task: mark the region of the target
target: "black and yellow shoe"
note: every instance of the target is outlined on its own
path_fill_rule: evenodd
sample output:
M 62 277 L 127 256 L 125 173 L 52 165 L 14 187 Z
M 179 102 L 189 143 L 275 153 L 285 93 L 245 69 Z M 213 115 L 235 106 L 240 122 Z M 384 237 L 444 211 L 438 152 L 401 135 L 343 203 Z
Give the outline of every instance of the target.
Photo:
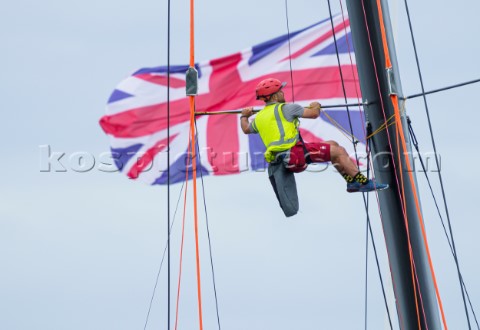
M 383 190 L 388 188 L 389 186 L 388 184 L 384 184 L 370 180 L 367 181 L 367 182 L 363 184 L 355 181 L 356 182 L 347 183 L 347 192 L 369 192 L 377 190 Z

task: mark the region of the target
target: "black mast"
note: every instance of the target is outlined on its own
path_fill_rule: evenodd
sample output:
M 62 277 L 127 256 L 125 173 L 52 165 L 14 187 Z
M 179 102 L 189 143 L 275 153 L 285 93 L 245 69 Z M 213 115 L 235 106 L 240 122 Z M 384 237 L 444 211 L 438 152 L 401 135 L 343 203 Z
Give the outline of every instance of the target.
M 441 329 L 438 305 L 426 248 L 422 234 L 422 229 L 415 201 L 416 188 L 409 178 L 406 162 L 412 159 L 404 156 L 401 143 L 397 140 L 396 123 L 371 138 L 370 144 L 376 178 L 381 182 L 390 184 L 390 188 L 378 193 L 382 215 L 382 222 L 387 248 L 396 301 L 397 312 L 401 329 Z M 374 131 L 385 123 L 385 119 L 394 115 L 394 108 L 390 95 L 395 92 L 401 101 L 403 97 L 391 26 L 387 1 L 381 0 L 381 8 L 379 9 L 376 0 L 347 0 L 348 10 L 363 101 L 370 104 L 364 107 L 366 120 Z M 392 68 L 386 71 L 386 58 L 381 31 L 381 22 L 379 11 L 383 11 L 383 20 Z M 408 152 L 411 156 L 411 147 L 406 130 L 404 131 Z M 406 117 L 404 111 L 401 115 L 402 126 L 406 128 Z M 408 233 L 406 229 L 404 209 L 408 220 Z M 416 182 L 415 173 L 411 174 Z M 405 199 L 401 198 L 404 190 Z M 411 260 L 411 254 L 413 258 L 413 268 Z M 382 102 L 385 113 L 382 109 Z

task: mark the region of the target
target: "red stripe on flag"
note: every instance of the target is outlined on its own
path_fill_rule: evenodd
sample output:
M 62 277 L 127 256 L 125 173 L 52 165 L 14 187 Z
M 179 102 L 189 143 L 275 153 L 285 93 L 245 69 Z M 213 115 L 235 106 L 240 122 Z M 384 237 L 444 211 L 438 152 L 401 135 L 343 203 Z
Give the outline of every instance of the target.
M 254 80 L 242 82 L 236 69 L 239 58 L 232 56 L 228 65 L 213 63 L 214 70 L 210 79 L 211 92 L 196 96 L 196 112 L 209 112 L 238 109 L 262 102 L 255 100 L 255 87 L 258 82 L 271 76 L 286 82 L 290 79 L 290 72 L 283 72 L 259 77 Z M 113 115 L 107 115 L 101 118 L 100 125 L 107 134 L 120 138 L 131 138 L 145 136 L 152 134 L 167 128 L 167 104 L 163 103 L 129 110 Z M 295 100 L 313 100 L 335 98 L 343 98 L 343 93 L 338 66 L 299 70 L 295 70 Z M 171 114 L 170 124 L 173 126 L 188 121 L 189 115 L 188 102 L 187 98 L 170 102 Z M 342 66 L 345 85 L 348 98 L 357 98 L 355 82 L 350 65 Z M 290 88 L 284 88 L 287 101 L 291 99 Z M 223 83 L 227 84 L 228 89 L 219 88 Z
M 290 81 L 290 71 L 285 71 L 261 76 L 249 81 L 241 81 L 236 79 L 237 75 L 232 73 L 232 81 L 226 77 L 219 81 L 231 84 L 234 82 L 233 86 L 238 85 L 228 90 L 224 90 L 220 93 L 211 87 L 211 92 L 207 95 L 199 95 L 197 98 L 197 111 L 208 111 L 212 112 L 224 110 L 232 110 L 254 105 L 263 105 L 262 102 L 255 99 L 255 87 L 261 80 L 273 77 L 282 81 Z M 326 67 L 298 70 L 293 71 L 295 81 L 295 100 L 299 101 L 304 100 L 313 100 L 344 97 L 341 82 L 338 65 L 337 66 Z M 351 65 L 342 65 L 341 67 L 344 78 L 347 96 L 349 98 L 357 98 L 357 93 L 355 87 L 355 80 L 352 74 L 352 69 Z M 291 89 L 287 86 L 284 90 L 287 102 L 292 99 L 291 94 Z M 353 70 L 357 71 L 355 65 Z
M 145 136 L 152 134 L 167 128 L 167 103 L 162 103 L 133 109 L 116 114 L 103 116 L 100 120 L 100 124 L 105 133 L 120 138 L 131 138 Z M 170 103 L 171 116 L 170 117 L 170 125 L 173 126 L 185 122 L 190 118 L 187 99 L 183 99 Z
M 154 146 L 149 149 L 139 158 L 137 160 L 133 166 L 132 166 L 127 174 L 128 177 L 132 179 L 137 179 L 140 173 L 146 169 L 146 168 L 152 164 L 153 160 L 158 153 L 166 149 L 168 145 L 167 144 L 168 138 L 166 138 L 157 142 Z M 176 134 L 170 137 L 170 143 L 175 139 L 178 134 Z
M 214 175 L 226 175 L 240 172 L 239 161 L 239 154 L 240 144 L 238 138 L 238 133 L 239 125 L 238 116 L 226 115 L 217 115 L 209 118 L 207 125 L 207 145 L 209 148 L 210 155 L 209 160 L 211 164 Z

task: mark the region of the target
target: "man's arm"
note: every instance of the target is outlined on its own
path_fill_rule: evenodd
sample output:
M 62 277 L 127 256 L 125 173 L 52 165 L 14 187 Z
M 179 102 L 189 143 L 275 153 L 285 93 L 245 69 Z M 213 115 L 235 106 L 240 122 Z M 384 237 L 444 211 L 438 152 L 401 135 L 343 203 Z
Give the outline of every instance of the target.
M 253 107 L 247 107 L 249 108 L 245 108 L 242 110 L 241 119 L 241 125 L 242 131 L 246 134 L 250 134 L 254 133 L 251 129 L 250 131 L 248 118 L 253 115 Z
M 302 118 L 308 118 L 313 119 L 318 118 L 321 110 L 321 105 L 317 102 L 312 102 L 309 106 L 304 108 L 304 112 L 303 113 Z

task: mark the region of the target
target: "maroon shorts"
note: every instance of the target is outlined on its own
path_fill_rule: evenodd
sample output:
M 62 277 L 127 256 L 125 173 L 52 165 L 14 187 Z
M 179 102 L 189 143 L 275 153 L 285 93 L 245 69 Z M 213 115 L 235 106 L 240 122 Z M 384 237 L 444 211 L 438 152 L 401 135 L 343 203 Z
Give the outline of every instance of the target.
M 299 140 L 295 146 L 291 148 L 290 153 L 289 161 L 287 167 L 290 171 L 298 173 L 304 171 L 307 167 L 304 149 L 302 144 Z M 330 144 L 326 143 L 305 143 L 305 146 L 309 155 L 313 163 L 318 163 L 327 162 L 331 160 L 330 155 Z

